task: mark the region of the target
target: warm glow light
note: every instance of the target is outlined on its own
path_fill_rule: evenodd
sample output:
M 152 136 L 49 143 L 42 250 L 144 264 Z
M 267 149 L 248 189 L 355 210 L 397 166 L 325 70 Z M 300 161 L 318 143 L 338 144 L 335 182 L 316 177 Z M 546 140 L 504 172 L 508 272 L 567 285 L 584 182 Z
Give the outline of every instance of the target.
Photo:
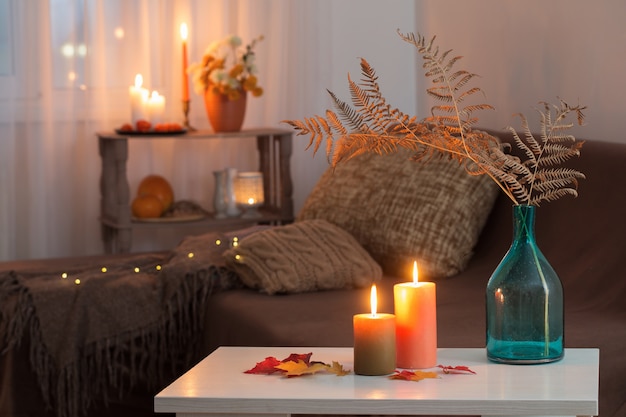
M 180 31 L 181 37 L 183 41 L 186 41 L 188 36 L 188 29 L 186 23 L 182 23 L 180 27 Z
M 255 204 L 255 199 L 253 198 L 249 198 L 248 200 L 248 204 L 253 205 L 251 204 Z
M 188 253 L 188 258 L 193 258 L 194 257 L 194 253 L 193 252 L 189 252 L 191 253 Z
M 69 73 L 68 71 L 68 79 L 69 81 L 73 81 L 76 80 L 77 76 L 77 75 L 74 71 L 70 71 Z
M 502 288 L 498 288 L 495 293 L 496 302 L 498 302 L 501 304 L 505 303 L 504 302 L 504 295 L 501 289 Z
M 140 89 L 143 83 L 143 78 L 141 74 L 137 74 L 135 78 L 135 87 Z
M 221 245 L 221 240 L 219 239 L 218 238 L 215 242 L 215 243 L 217 246 Z
M 71 44 L 67 43 L 63 45 L 62 44 L 61 51 L 62 55 L 68 58 L 74 56 L 75 52 L 74 46 Z
M 61 274 L 61 276 L 64 280 L 65 279 L 68 277 L 68 274 L 64 272 L 64 273 Z
M 107 268 L 106 267 L 102 267 L 101 270 L 104 274 L 105 273 L 107 272 Z
M 124 38 L 125 32 L 124 34 L 124 29 L 120 27 L 116 27 L 118 28 L 115 28 L 114 33 L 115 38 L 120 39 Z
M 417 263 L 418 262 L 414 261 L 413 268 L 413 284 L 416 285 L 418 284 L 418 272 Z
M 135 273 L 139 273 L 140 272 L 140 268 L 139 267 L 135 267 L 134 270 Z
M 76 280 L 74 281 L 76 285 L 79 285 L 81 283 L 80 279 L 76 278 L 78 279 L 74 279 Z
M 371 290 L 370 298 L 371 310 L 371 314 L 372 316 L 376 316 L 377 312 L 377 296 L 376 285 L 372 285 Z

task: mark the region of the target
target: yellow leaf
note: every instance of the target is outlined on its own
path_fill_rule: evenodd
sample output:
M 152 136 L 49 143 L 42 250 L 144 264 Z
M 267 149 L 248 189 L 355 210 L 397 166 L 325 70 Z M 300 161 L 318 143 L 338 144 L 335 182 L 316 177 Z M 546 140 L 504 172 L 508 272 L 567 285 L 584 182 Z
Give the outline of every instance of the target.
M 402 370 L 404 371 L 398 371 L 394 374 L 389 377 L 390 379 L 394 379 L 412 381 L 420 381 L 424 379 L 433 378 L 438 378 L 438 374 L 435 372 L 427 372 L 418 370 L 414 371 Z
M 327 366 L 321 363 L 314 363 L 308 366 L 303 360 L 298 360 L 297 362 L 291 361 L 285 362 L 275 366 L 278 369 L 285 371 L 285 376 L 289 377 L 305 375 L 306 374 L 312 374 L 323 371 L 327 370 Z
M 333 360 L 332 365 L 326 365 L 327 367 L 328 372 L 333 373 L 337 376 L 344 376 L 350 374 L 350 370 L 346 370 L 339 362 L 334 361 Z

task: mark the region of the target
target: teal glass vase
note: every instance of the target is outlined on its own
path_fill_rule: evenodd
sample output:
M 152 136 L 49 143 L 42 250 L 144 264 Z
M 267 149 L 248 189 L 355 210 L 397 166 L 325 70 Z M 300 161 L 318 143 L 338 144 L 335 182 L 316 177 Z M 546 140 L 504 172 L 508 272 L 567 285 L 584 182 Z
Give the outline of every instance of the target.
M 564 340 L 563 289 L 559 278 L 536 244 L 534 232 L 535 214 L 535 206 L 515 205 L 513 209 L 513 241 L 511 246 L 489 280 L 486 291 L 486 347 L 488 359 L 497 362 L 515 364 L 534 364 L 552 362 L 561 359 L 564 353 Z

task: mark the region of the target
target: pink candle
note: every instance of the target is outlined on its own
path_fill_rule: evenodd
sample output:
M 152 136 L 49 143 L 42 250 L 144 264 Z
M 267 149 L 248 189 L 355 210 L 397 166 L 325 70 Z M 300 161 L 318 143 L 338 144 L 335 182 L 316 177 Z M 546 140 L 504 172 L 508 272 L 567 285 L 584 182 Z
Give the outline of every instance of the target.
M 182 82 L 182 101 L 189 101 L 189 89 L 187 69 L 188 65 L 187 54 L 187 43 L 188 31 L 186 23 L 182 23 L 180 29 L 181 36 L 182 40 L 182 60 L 183 64 L 182 71 Z
M 414 261 L 413 276 L 413 282 L 397 284 L 394 287 L 394 303 L 396 319 L 396 337 L 397 367 L 410 369 L 435 367 L 437 363 L 437 339 L 436 316 L 436 287 L 434 283 L 428 282 L 418 282 L 417 269 L 417 263 Z
M 371 292 L 371 314 L 358 314 L 353 317 L 354 339 L 354 370 L 355 374 L 364 375 L 386 375 L 394 372 L 396 364 L 396 355 L 395 316 L 392 314 L 385 314 L 377 313 L 377 305 L 376 286 L 373 284 Z

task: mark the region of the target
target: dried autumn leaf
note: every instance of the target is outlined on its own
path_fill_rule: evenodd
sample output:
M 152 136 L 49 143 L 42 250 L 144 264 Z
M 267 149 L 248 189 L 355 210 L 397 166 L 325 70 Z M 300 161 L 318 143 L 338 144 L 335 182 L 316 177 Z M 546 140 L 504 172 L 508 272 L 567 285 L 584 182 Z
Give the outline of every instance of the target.
M 466 373 L 477 374 L 467 366 L 451 366 L 437 365 L 437 367 L 441 368 L 445 374 L 462 374 Z
M 262 361 L 257 363 L 253 368 L 246 371 L 243 373 L 254 374 L 267 374 L 267 375 L 282 371 L 275 367 L 282 362 L 274 357 L 268 357 Z
M 337 376 L 344 376 L 349 374 L 351 370 L 347 370 L 338 362 L 334 361 L 333 360 L 332 365 L 326 365 L 327 367 L 327 371 L 336 375 Z
M 278 364 L 276 367 L 278 369 L 287 372 L 284 374 L 288 377 L 300 376 L 309 374 L 313 374 L 319 372 L 327 370 L 327 366 L 322 363 L 318 363 L 308 364 L 304 361 L 300 359 L 296 361 L 289 361 Z
M 310 359 L 312 355 L 312 352 L 304 354 L 291 353 L 289 356 L 281 361 L 283 363 L 289 362 L 291 361 L 296 362 L 299 360 L 301 360 L 308 364 L 310 363 Z
M 420 381 L 424 379 L 438 378 L 438 374 L 435 372 L 419 371 L 421 370 L 411 371 L 406 370 L 398 371 L 394 374 L 389 376 L 390 379 L 397 380 L 416 381 Z

